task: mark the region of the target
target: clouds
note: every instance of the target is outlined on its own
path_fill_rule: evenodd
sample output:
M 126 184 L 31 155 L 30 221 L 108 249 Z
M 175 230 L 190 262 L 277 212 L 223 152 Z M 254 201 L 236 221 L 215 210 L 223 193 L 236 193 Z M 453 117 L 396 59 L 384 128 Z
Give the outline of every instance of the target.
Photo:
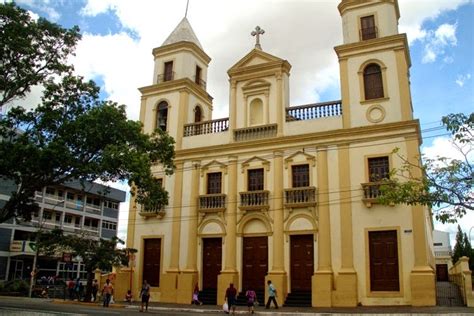
M 471 79 L 471 74 L 469 73 L 465 74 L 462 74 L 458 75 L 456 80 L 455 81 L 458 86 L 462 88 L 467 81 Z
M 40 12 L 47 16 L 48 19 L 54 22 L 57 22 L 61 16 L 59 12 L 51 6 L 51 4 L 49 0 L 15 0 L 15 1 L 18 5 L 27 6 Z
M 443 56 L 448 54 L 446 51 L 447 48 L 456 46 L 457 44 L 456 32 L 457 24 L 442 24 L 434 31 L 428 31 L 427 34 L 423 40 L 425 44 L 424 49 L 424 54 L 422 60 L 423 63 L 431 63 L 436 61 L 439 56 Z M 444 61 L 449 63 L 453 61 L 451 56 L 445 56 Z

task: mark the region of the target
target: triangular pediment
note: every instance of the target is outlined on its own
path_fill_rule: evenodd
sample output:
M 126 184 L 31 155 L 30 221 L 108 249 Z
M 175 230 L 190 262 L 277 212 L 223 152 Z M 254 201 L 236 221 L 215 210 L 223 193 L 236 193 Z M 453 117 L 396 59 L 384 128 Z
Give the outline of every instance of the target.
M 230 68 L 229 73 L 238 69 L 262 64 L 276 62 L 284 62 L 284 60 L 258 49 L 254 49 L 251 51 Z

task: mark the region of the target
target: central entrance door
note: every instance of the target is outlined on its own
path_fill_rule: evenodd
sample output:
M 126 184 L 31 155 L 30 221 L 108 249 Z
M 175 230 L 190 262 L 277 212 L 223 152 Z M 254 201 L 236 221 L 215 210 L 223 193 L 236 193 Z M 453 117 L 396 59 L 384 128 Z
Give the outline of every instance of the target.
M 222 238 L 204 238 L 203 241 L 203 290 L 210 289 L 217 289 L 218 276 L 222 268 Z
M 312 287 L 311 284 L 312 276 L 314 272 L 314 268 L 313 235 L 291 235 L 291 245 L 290 254 L 291 266 L 290 270 L 291 276 L 291 287 L 292 291 L 311 291 Z
M 257 291 L 265 289 L 265 277 L 268 272 L 268 238 L 266 237 L 243 237 L 243 266 L 242 270 L 243 286 L 244 291 L 250 287 Z

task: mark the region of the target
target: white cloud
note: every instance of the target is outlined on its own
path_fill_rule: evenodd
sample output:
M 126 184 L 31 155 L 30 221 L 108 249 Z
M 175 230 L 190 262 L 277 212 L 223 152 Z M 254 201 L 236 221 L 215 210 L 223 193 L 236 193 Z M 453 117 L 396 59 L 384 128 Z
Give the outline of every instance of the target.
M 57 21 L 60 19 L 61 15 L 50 5 L 50 1 L 48 0 L 15 0 L 16 3 L 20 5 L 25 5 L 44 13 L 48 16 L 48 19 L 53 21 Z
M 462 75 L 463 74 L 458 75 L 458 76 L 455 82 L 462 88 L 466 82 L 467 81 L 471 79 L 471 75 L 469 72 L 468 74 Z
M 456 32 L 457 24 L 442 24 L 434 31 L 429 31 L 423 40 L 425 44 L 424 51 L 424 55 L 422 59 L 422 63 L 430 63 L 435 62 L 438 56 L 445 56 L 443 61 L 452 62 L 453 58 L 450 56 L 446 56 L 446 48 L 456 46 L 457 42 Z

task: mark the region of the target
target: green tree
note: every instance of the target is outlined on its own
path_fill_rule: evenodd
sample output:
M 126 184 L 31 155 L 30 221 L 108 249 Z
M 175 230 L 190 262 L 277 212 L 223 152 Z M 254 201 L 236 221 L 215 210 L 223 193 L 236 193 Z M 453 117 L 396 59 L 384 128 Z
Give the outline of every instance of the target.
M 62 230 L 56 230 L 50 231 L 44 231 L 39 233 L 38 244 L 45 254 L 45 250 L 52 251 L 56 253 L 61 252 L 69 252 L 76 256 L 80 257 L 82 263 L 84 264 L 87 275 L 87 280 L 85 297 L 85 301 L 90 301 L 92 290 L 92 283 L 95 269 L 110 270 L 113 266 L 128 265 L 128 255 L 137 251 L 135 249 L 125 248 L 120 249 L 116 246 L 124 242 L 116 237 L 109 239 L 102 239 L 97 240 L 85 233 L 79 234 L 64 234 Z M 50 251 L 48 254 L 52 254 Z
M 436 218 L 443 223 L 455 222 L 469 211 L 474 211 L 474 195 L 473 191 L 474 183 L 473 153 L 474 135 L 474 112 L 468 115 L 461 113 L 457 114 L 451 114 L 442 118 L 443 124 L 451 134 L 453 139 L 453 145 L 461 159 L 451 159 L 444 157 L 438 157 L 434 159 L 423 157 L 421 166 L 417 163 L 410 162 L 409 158 L 399 155 L 403 162 L 401 168 L 392 170 L 390 177 L 381 187 L 381 195 L 378 201 L 384 204 L 406 204 L 410 205 L 419 204 L 428 206 L 433 210 Z M 421 177 L 415 176 L 421 173 Z
M 452 257 L 453 263 L 456 263 L 461 257 L 466 255 L 465 242 L 464 234 L 461 229 L 460 225 L 458 225 L 458 230 L 456 234 L 455 243 L 456 241 L 453 251 Z
M 0 65 L 3 78 L 0 87 L 4 103 L 24 96 L 33 84 L 41 84 L 44 88 L 41 104 L 29 111 L 19 107 L 13 107 L 0 120 L 0 178 L 14 180 L 17 190 L 11 193 L 10 199 L 0 210 L 0 223 L 14 217 L 30 220 L 32 213 L 39 210 L 33 194 L 46 186 L 60 185 L 72 180 L 91 181 L 126 181 L 135 187 L 136 201 L 142 205 L 160 207 L 168 203 L 168 193 L 160 186 L 156 185 L 151 170 L 151 165 L 160 163 L 167 174 L 173 173 L 174 140 L 165 132 L 158 129 L 152 135 L 142 134 L 142 123 L 127 119 L 124 105 L 100 99 L 98 87 L 92 82 L 72 74 L 72 66 L 65 63 L 67 56 L 73 52 L 79 36 L 77 27 L 67 30 L 41 19 L 35 21 L 23 10 L 12 4 L 0 4 L 0 35 L 7 46 L 1 45 L 3 61 Z M 25 36 L 35 43 L 30 47 L 24 41 Z

